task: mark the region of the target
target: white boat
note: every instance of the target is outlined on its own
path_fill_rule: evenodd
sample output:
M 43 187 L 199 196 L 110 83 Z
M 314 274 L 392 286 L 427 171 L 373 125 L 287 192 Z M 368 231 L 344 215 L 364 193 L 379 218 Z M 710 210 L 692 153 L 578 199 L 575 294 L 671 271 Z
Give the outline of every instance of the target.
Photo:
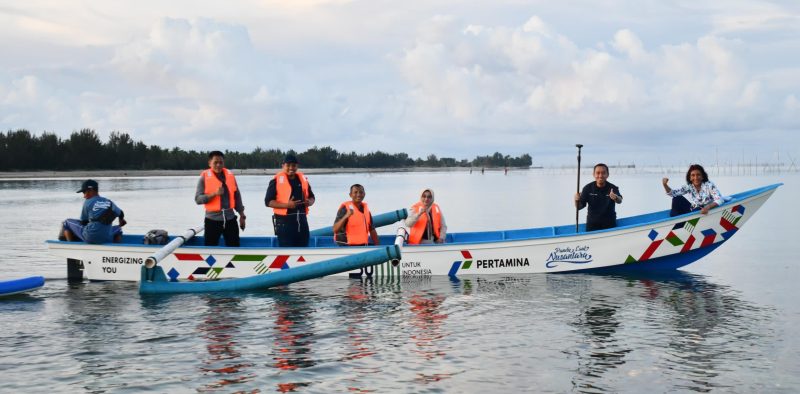
M 675 269 L 698 260 L 731 238 L 763 204 L 781 184 L 774 184 L 730 196 L 730 200 L 704 215 L 697 212 L 670 218 L 668 210 L 618 219 L 616 228 L 585 233 L 583 223 L 576 233 L 575 225 L 522 229 L 448 234 L 445 244 L 404 246 L 400 264 L 386 263 L 340 274 L 344 275 L 392 278 L 443 275 L 453 276 L 567 272 L 572 271 L 643 271 Z M 202 237 L 194 237 L 158 263 L 171 280 L 203 280 L 246 277 L 265 274 L 365 251 L 375 247 L 338 247 L 331 236 L 312 236 L 308 248 L 279 248 L 275 237 L 241 237 L 241 247 L 205 247 Z M 68 259 L 68 276 L 72 279 L 105 280 L 139 281 L 142 263 L 161 246 L 143 245 L 143 235 L 124 235 L 122 243 L 95 245 L 75 242 L 47 241 L 50 253 Z M 393 244 L 394 236 L 381 236 L 381 244 Z

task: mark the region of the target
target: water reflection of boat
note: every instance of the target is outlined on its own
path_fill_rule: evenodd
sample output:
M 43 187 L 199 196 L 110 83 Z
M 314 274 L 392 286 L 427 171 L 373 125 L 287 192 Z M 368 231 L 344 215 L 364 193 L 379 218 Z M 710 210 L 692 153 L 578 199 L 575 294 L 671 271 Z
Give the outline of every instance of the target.
M 231 385 L 237 385 L 253 380 L 256 375 L 253 370 L 253 363 L 244 361 L 236 338 L 239 333 L 242 321 L 236 317 L 245 312 L 240 298 L 227 297 L 205 296 L 208 309 L 204 312 L 200 321 L 196 328 L 197 333 L 207 341 L 206 348 L 209 356 L 202 360 L 199 368 L 200 374 L 215 380 L 197 389 L 201 392 L 222 390 Z
M 732 200 L 703 216 L 699 212 L 671 218 L 667 210 L 619 219 L 617 228 L 587 233 L 575 231 L 575 225 L 526 229 L 447 234 L 447 244 L 413 245 L 404 248 L 401 263 L 396 266 L 385 263 L 340 275 L 383 277 L 419 277 L 446 275 L 463 277 L 473 275 L 499 275 L 579 271 L 597 271 L 609 269 L 650 271 L 677 268 L 698 260 L 731 238 L 781 184 L 776 184 L 733 195 Z M 274 237 L 243 237 L 240 248 L 204 247 L 202 237 L 195 237 L 159 263 L 170 279 L 194 279 L 239 278 L 267 274 L 364 251 L 370 247 L 336 247 L 331 236 L 312 237 L 309 248 L 278 248 Z M 142 244 L 142 235 L 126 235 L 122 244 L 89 245 L 81 243 L 47 241 L 51 253 L 67 258 L 72 267 L 82 265 L 84 276 L 90 280 L 140 280 L 140 265 L 158 247 Z M 391 244 L 395 236 L 382 236 L 381 244 Z
M 614 391 L 613 376 L 623 375 L 630 380 L 633 388 L 639 380 L 644 387 L 650 379 L 672 375 L 683 382 L 677 385 L 692 391 L 707 391 L 725 386 L 715 381 L 726 363 L 755 357 L 747 351 L 748 341 L 753 349 L 758 349 L 759 328 L 752 322 L 764 317 L 758 309 L 741 300 L 729 288 L 712 283 L 702 276 L 676 271 L 669 274 L 653 275 L 579 275 L 557 278 L 557 287 L 564 287 L 564 281 L 574 281 L 579 312 L 570 324 L 580 340 L 567 352 L 577 356 L 578 366 L 572 382 L 577 392 L 601 392 Z

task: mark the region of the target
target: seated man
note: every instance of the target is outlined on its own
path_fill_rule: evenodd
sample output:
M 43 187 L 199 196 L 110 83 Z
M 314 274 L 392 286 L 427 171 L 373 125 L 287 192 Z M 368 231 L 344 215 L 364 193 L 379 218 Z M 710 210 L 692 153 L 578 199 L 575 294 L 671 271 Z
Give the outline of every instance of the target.
M 85 200 L 79 220 L 73 219 L 67 219 L 63 224 L 63 236 L 68 241 L 83 241 L 88 243 L 97 244 L 112 242 L 120 242 L 122 237 L 121 227 L 125 225 L 124 212 L 110 200 L 99 195 L 98 183 L 91 179 L 83 182 L 81 189 L 76 193 L 82 193 Z M 111 226 L 115 218 L 119 218 L 119 226 Z
M 363 201 L 365 195 L 365 191 L 363 186 L 359 184 L 355 184 L 350 187 L 350 193 L 351 201 L 343 202 L 340 206 L 333 226 L 333 230 L 337 244 L 341 245 L 362 246 L 368 245 L 370 237 L 373 245 L 379 245 L 379 239 L 372 220 L 372 216 L 369 210 L 367 203 Z

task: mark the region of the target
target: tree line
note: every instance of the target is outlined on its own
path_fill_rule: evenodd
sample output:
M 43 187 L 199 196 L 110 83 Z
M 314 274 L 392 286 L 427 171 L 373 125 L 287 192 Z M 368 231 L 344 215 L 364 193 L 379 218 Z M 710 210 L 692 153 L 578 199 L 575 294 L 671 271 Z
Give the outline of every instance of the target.
M 1 171 L 18 170 L 104 170 L 110 169 L 129 170 L 179 170 L 203 168 L 207 165 L 207 151 L 183 150 L 177 147 L 170 149 L 133 140 L 129 134 L 121 132 L 112 132 L 104 144 L 93 129 L 83 129 L 72 133 L 66 140 L 53 133 L 45 132 L 38 136 L 23 129 L 14 131 L 0 132 L 0 167 Z M 256 148 L 251 152 L 241 152 L 225 151 L 226 167 L 239 169 L 258 168 L 278 168 L 286 154 L 295 154 L 304 168 L 392 168 L 415 167 L 529 167 L 533 160 L 529 154 L 513 157 L 496 152 L 491 155 L 477 157 L 471 160 L 441 157 L 432 154 L 424 158 L 411 158 L 407 153 L 390 153 L 379 151 L 362 154 L 354 152 L 340 152 L 328 146 L 322 147 L 315 146 L 303 152 Z

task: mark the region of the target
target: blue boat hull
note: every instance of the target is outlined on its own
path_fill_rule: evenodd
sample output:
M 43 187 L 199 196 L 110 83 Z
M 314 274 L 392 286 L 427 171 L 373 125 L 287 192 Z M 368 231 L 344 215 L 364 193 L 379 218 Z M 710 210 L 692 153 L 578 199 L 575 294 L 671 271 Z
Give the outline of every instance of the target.
M 577 272 L 597 274 L 643 274 L 655 272 L 673 271 L 690 264 L 704 257 L 723 244 L 717 243 L 703 248 L 690 251 L 685 253 L 670 255 L 650 260 L 646 264 L 638 263 L 621 264 L 609 267 L 572 271 Z

